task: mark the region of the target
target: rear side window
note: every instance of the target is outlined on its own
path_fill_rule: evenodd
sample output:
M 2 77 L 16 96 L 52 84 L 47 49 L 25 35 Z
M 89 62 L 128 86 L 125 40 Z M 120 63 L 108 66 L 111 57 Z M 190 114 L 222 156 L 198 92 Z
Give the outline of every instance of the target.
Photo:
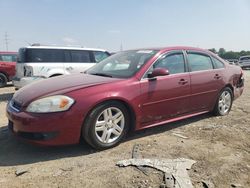
M 70 52 L 72 53 L 71 54 L 72 62 L 91 62 L 90 57 L 90 53 L 88 51 L 74 50 Z
M 213 57 L 212 58 L 215 68 L 219 69 L 220 68 L 224 68 L 224 63 L 223 63 L 217 59 Z
M 26 61 L 24 62 L 64 62 L 64 55 L 63 50 L 55 49 L 27 49 L 26 52 Z
M 100 51 L 93 51 L 94 56 L 95 60 L 96 63 L 97 61 L 97 63 L 108 57 L 110 55 L 108 53 Z
M 192 72 L 197 71 L 208 70 L 213 69 L 212 61 L 211 61 L 210 57 L 202 54 L 194 53 L 188 53 L 188 61 L 191 73 Z
M 184 58 L 182 53 L 178 53 L 174 54 L 168 55 L 158 60 L 153 66 L 154 70 L 156 68 L 163 68 L 168 69 L 170 74 L 174 74 L 181 73 L 185 72 L 185 67 Z

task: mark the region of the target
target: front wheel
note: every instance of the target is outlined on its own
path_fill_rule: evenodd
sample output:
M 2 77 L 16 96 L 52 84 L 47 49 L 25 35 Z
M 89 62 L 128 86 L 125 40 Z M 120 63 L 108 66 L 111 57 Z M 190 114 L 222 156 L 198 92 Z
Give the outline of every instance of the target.
M 124 105 L 118 102 L 114 101 L 110 101 L 100 105 L 94 108 L 88 116 L 83 126 L 82 133 L 85 140 L 92 146 L 97 149 L 105 149 L 113 147 L 119 143 L 124 137 L 127 133 L 130 119 L 128 110 Z
M 217 100 L 214 110 L 214 114 L 217 115 L 222 116 L 226 115 L 230 112 L 232 105 L 233 99 L 232 90 L 229 88 L 227 87 L 223 89 L 220 94 Z

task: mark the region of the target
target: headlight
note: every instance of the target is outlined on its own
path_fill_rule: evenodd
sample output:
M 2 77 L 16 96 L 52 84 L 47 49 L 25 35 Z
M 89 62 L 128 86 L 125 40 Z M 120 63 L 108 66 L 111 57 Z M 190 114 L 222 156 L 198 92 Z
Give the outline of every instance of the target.
M 72 105 L 74 102 L 75 101 L 71 98 L 66 96 L 60 95 L 55 95 L 57 96 L 52 96 L 43 98 L 36 100 L 29 104 L 26 110 L 27 112 L 40 113 L 56 112 L 65 111 L 69 109 Z

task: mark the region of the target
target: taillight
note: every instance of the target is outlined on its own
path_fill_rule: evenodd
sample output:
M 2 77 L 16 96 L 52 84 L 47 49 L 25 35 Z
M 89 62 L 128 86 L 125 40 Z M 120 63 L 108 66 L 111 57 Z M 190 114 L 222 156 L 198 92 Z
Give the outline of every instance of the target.
M 244 76 L 243 75 L 244 73 L 241 67 L 241 71 L 239 79 L 237 85 L 237 87 L 243 87 L 244 85 Z
M 241 75 L 242 77 L 244 73 L 242 67 L 241 70 Z

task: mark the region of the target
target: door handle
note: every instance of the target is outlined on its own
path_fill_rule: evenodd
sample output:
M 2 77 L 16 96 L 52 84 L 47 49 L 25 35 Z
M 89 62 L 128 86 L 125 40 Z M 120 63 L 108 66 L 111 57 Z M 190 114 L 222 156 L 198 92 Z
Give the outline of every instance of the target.
M 188 83 L 188 81 L 184 79 L 180 79 L 178 83 L 181 85 L 184 85 Z
M 218 74 L 215 74 L 214 78 L 216 79 L 220 79 L 222 77 Z

